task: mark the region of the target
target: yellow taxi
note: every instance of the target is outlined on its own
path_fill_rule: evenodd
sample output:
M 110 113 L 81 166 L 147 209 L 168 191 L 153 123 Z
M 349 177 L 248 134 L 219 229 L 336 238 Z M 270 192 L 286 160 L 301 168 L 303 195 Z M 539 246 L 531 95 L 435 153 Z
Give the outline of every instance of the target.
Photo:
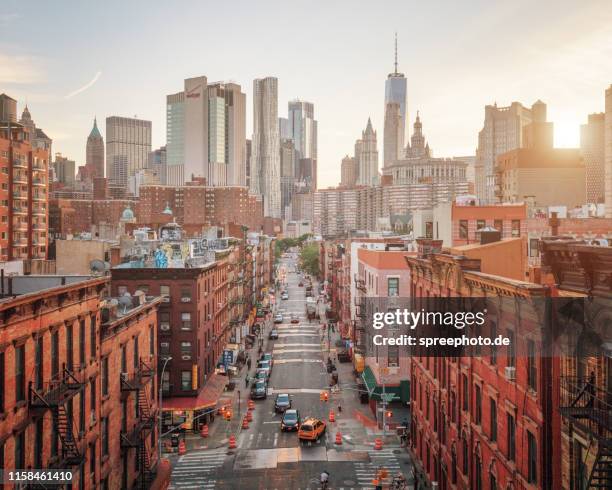
M 302 423 L 299 428 L 298 435 L 299 440 L 313 441 L 317 441 L 326 431 L 326 423 L 316 418 L 308 417 Z

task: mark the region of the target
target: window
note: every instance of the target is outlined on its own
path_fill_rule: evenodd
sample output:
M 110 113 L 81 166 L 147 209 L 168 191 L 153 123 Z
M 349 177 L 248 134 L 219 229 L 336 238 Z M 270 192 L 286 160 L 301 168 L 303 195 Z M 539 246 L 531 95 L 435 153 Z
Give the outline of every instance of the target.
M 536 355 L 536 351 L 535 342 L 529 338 L 527 341 L 528 352 L 527 367 L 528 382 L 528 386 L 532 391 L 537 391 L 537 374 Z
M 481 388 L 479 385 L 475 385 L 475 420 L 478 425 L 481 425 L 482 421 L 482 401 Z
M 514 332 L 511 328 L 507 330 L 507 335 L 509 342 L 507 349 L 507 367 L 515 367 L 515 341 Z
M 86 423 L 86 392 L 84 389 L 80 392 L 79 399 L 79 431 L 84 434 L 85 431 Z
M 508 412 L 507 417 L 507 459 L 510 461 L 515 461 L 515 425 L 514 416 Z
M 161 342 L 160 345 L 160 355 L 163 356 L 168 356 L 170 353 L 170 343 L 168 342 Z
M 96 462 L 96 448 L 95 443 L 94 443 L 90 445 L 89 454 L 90 452 L 90 466 L 89 470 L 92 484 L 90 488 L 95 488 L 95 484 Z
M 159 315 L 159 320 L 160 330 L 165 332 L 170 330 L 170 316 L 169 312 L 160 312 Z
M 149 328 L 149 350 L 150 356 L 154 356 L 155 350 L 155 343 L 154 330 L 152 325 L 150 325 Z
M 96 355 L 97 342 L 96 327 L 96 316 L 91 314 L 90 321 L 90 357 L 95 359 Z
M 187 303 L 191 302 L 192 298 L 191 291 L 190 289 L 181 289 L 181 302 Z
M 182 341 L 180 346 L 181 348 L 181 355 L 183 359 L 189 358 L 190 359 L 191 358 L 192 346 L 191 342 L 186 341 Z
M 26 389 L 25 366 L 25 345 L 22 345 L 15 348 L 15 373 L 16 395 L 16 401 L 22 401 L 26 399 Z M 21 466 L 17 468 L 22 468 Z
M 181 313 L 181 330 L 191 330 L 191 313 L 189 312 L 185 312 Z
M 460 220 L 459 223 L 459 237 L 462 239 L 468 239 L 468 221 L 466 220 Z
M 102 359 L 101 381 L 102 383 L 102 395 L 106 397 L 109 393 L 109 371 L 108 356 Z
M 533 484 L 537 483 L 537 442 L 535 436 L 531 432 L 527 431 L 528 453 L 528 482 Z
M 101 421 L 101 450 L 103 456 L 108 456 L 109 452 L 109 432 L 108 417 L 104 417 Z
M 34 468 L 38 469 L 43 467 L 42 461 L 43 447 L 43 427 L 44 419 L 41 417 L 36 420 L 35 431 L 35 437 L 34 460 Z
M 191 391 L 192 389 L 192 372 L 190 371 L 181 371 L 181 390 L 184 391 Z
M 521 226 L 520 220 L 512 220 L 511 225 L 511 236 L 514 237 L 520 237 L 520 224 Z
M 170 286 L 166 285 L 160 285 L 160 296 L 165 297 L 165 298 L 170 296 Z
M 25 469 L 25 431 L 22 432 L 15 436 L 15 469 Z
M 399 278 L 388 278 L 388 296 L 390 297 L 394 297 L 399 296 Z
M 529 256 L 532 257 L 538 257 L 539 255 L 539 239 L 537 238 L 531 238 L 529 241 Z
M 493 227 L 498 231 L 499 231 L 501 236 L 503 237 L 503 221 L 499 219 L 495 219 L 497 220 L 494 220 L 494 224 Z
M 395 367 L 399 366 L 399 346 L 395 345 L 388 345 L 387 347 L 388 365 L 390 367 Z
M 476 229 L 479 230 L 486 227 L 486 221 L 484 220 L 477 220 L 477 222 Z
M 468 473 L 468 444 L 466 439 L 467 435 L 463 433 L 462 444 L 462 470 L 463 474 L 467 475 Z
M 59 375 L 59 332 L 56 331 L 52 333 L 51 340 L 51 358 L 52 378 L 56 379 Z
M 35 381 L 34 385 L 36 390 L 41 390 L 43 386 L 44 371 L 43 358 L 43 337 L 39 336 L 36 340 L 35 349 Z
M 5 354 L 3 350 L 0 354 L 0 413 L 3 413 L 5 409 L 5 378 L 6 374 L 5 369 Z
M 170 372 L 166 370 L 166 371 L 163 372 L 162 379 L 162 390 L 165 394 L 166 393 L 170 391 Z
M 80 320 L 79 327 L 79 360 L 81 367 L 85 367 L 85 351 L 86 353 L 85 344 L 85 334 L 86 336 L 85 320 Z
M 127 371 L 127 348 L 125 344 L 121 346 L 121 373 L 126 373 Z
M 458 483 L 457 482 L 457 456 L 456 451 L 454 446 L 453 445 L 452 452 L 451 473 L 451 482 L 454 484 Z
M 139 356 L 139 336 L 134 337 L 133 359 L 133 364 L 135 369 L 139 368 L 140 357 Z
M 490 440 L 493 442 L 497 441 L 497 408 L 496 401 L 492 398 L 490 398 Z
M 73 370 L 73 325 L 67 325 L 66 330 L 66 339 L 67 369 L 72 372 Z
M 90 408 L 91 420 L 92 424 L 95 422 L 96 418 L 96 379 L 94 378 L 90 380 Z
M 462 373 L 463 394 L 463 410 L 467 412 L 469 405 L 468 399 L 469 400 L 468 379 L 466 375 Z
M 456 423 L 457 410 L 457 406 L 456 393 L 453 391 L 451 391 L 451 419 L 452 423 Z

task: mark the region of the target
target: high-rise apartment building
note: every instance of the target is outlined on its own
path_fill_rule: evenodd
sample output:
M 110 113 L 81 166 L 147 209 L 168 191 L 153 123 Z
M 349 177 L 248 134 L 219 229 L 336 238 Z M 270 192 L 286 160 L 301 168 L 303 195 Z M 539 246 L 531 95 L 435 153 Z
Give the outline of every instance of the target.
M 604 166 L 605 150 L 604 146 L 605 126 L 605 113 L 589 114 L 587 124 L 581 125 L 580 140 L 580 151 L 585 165 L 586 179 L 586 198 L 588 203 L 600 203 L 604 201 Z
M 56 153 L 55 158 L 53 165 L 54 170 L 57 181 L 67 186 L 73 185 L 75 180 L 75 172 L 76 166 L 75 161 L 63 156 L 59 153 Z
M 405 138 L 405 132 L 407 117 L 407 82 L 404 74 L 398 72 L 397 51 L 397 35 L 395 41 L 395 55 L 394 72 L 389 74 L 385 84 L 385 110 L 384 129 L 383 168 L 385 168 L 394 161 L 402 157 Z
M 376 131 L 373 130 L 371 120 L 369 117 L 366 128 L 362 133 L 362 138 L 355 143 L 355 157 L 358 169 L 357 184 L 366 186 L 375 185 L 379 182 L 378 167 L 378 161 L 377 138 Z
M 185 138 L 184 134 L 185 122 L 185 92 L 179 92 L 179 93 L 168 95 L 166 99 L 166 148 L 167 170 L 167 181 L 168 185 L 183 185 L 185 181 L 184 172 L 184 150 Z
M 152 170 L 158 177 L 160 185 L 166 185 L 167 177 L 167 149 L 165 145 L 153 151 L 149 152 L 148 159 L 148 169 Z
M 350 188 L 356 186 L 357 177 L 356 160 L 354 157 L 350 157 L 347 155 L 342 159 L 341 166 L 341 181 L 340 186 L 346 188 Z
M 102 135 L 101 135 L 97 126 L 97 121 L 94 117 L 94 125 L 87 139 L 86 148 L 86 165 L 92 178 L 99 177 L 104 177 L 104 141 Z
M 546 122 L 546 105 L 538 100 L 530 109 L 525 107 L 520 102 L 513 102 L 509 107 L 498 107 L 497 104 L 485 106 L 485 119 L 483 129 L 479 132 L 476 164 L 475 169 L 475 183 L 476 193 L 483 204 L 495 202 L 495 168 L 497 156 L 508 151 L 522 147 L 523 128 L 532 122 Z
M 298 100 L 288 102 L 288 128 L 290 137 L 294 142 L 296 150 L 299 152 L 300 158 L 311 158 L 316 160 L 317 156 L 317 122 L 314 118 L 314 104 L 309 102 Z
M 250 187 L 253 193 L 259 194 L 263 197 L 264 207 L 264 217 L 281 218 L 280 160 L 280 140 L 278 114 L 278 80 L 273 77 L 254 80 L 253 95 L 254 118 L 252 144 L 252 151 L 250 171 Z
M 12 113 L 5 111 L 5 115 L 11 117 L 11 121 L 0 121 L 0 261 L 24 259 L 45 259 L 47 254 L 48 226 L 48 178 L 49 156 L 48 149 L 32 147 L 27 128 L 12 119 Z M 7 95 L 5 100 L 11 99 Z
M 17 104 L 16 100 L 7 95 L 3 93 L 0 96 L 0 122 L 10 122 L 12 123 L 17 121 Z
M 204 178 L 209 186 L 246 185 L 246 97 L 240 86 L 234 83 L 217 83 L 209 84 L 205 75 L 184 80 L 184 92 L 167 96 L 167 154 L 168 176 L 167 181 L 169 185 L 181 185 L 195 178 Z
M 605 167 L 604 171 L 605 185 L 605 216 L 608 218 L 612 218 L 612 83 L 609 88 L 605 91 Z
M 137 170 L 147 168 L 148 154 L 151 150 L 151 121 L 114 116 L 106 117 L 106 174 L 110 181 L 123 187 L 127 187 L 128 177 L 133 176 Z

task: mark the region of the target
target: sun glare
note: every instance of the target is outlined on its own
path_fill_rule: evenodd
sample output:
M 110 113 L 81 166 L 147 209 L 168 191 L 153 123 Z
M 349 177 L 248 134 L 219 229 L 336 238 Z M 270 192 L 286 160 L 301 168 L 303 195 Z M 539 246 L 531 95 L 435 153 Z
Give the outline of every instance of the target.
M 579 147 L 579 126 L 575 122 L 561 121 L 554 121 L 554 146 L 560 148 L 575 148 Z

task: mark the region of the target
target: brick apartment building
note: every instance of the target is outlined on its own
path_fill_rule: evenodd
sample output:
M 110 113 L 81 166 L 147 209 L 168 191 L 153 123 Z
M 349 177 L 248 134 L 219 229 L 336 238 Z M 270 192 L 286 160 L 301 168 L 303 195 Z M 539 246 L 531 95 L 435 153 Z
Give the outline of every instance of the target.
M 436 481 L 441 489 L 507 489 L 558 488 L 559 474 L 553 451 L 560 416 L 554 408 L 551 378 L 553 363 L 551 359 L 538 356 L 517 356 L 515 350 L 505 347 L 489 356 L 455 357 L 411 356 L 411 435 L 410 448 L 419 472 L 429 484 Z M 527 310 L 529 303 L 550 294 L 547 287 L 494 275 L 483 269 L 479 258 L 435 252 L 436 243 L 424 239 L 419 245 L 431 247 L 428 253 L 421 249 L 418 257 L 406 257 L 411 276 L 411 297 L 417 310 L 424 306 L 429 298 L 478 297 L 498 297 L 495 310 L 488 312 L 486 328 L 493 336 L 512 325 L 523 334 L 510 344 L 525 353 L 528 348 L 541 352 L 542 346 L 537 321 Z
M 23 125 L 13 122 L 9 123 L 0 121 L 0 261 L 23 259 L 43 259 L 47 258 L 48 236 L 48 180 L 49 154 L 48 150 L 32 146 L 29 133 Z
M 527 230 L 527 220 L 528 216 L 526 204 L 477 206 L 465 205 L 460 205 L 453 203 L 451 211 L 452 245 L 456 246 L 474 243 L 479 243 L 480 239 L 476 231 L 486 227 L 491 227 L 501 232 L 501 238 L 526 236 Z
M 108 285 L 108 279 L 79 276 L 17 276 L 5 278 L 1 288 L 0 313 L 0 411 L 3 415 L 0 421 L 0 467 L 7 469 L 46 468 L 71 468 L 74 473 L 73 485 L 86 489 L 137 488 L 157 488 L 169 475 L 161 470 L 155 480 L 154 473 L 158 468 L 153 419 L 157 410 L 154 392 L 156 351 L 154 342 L 157 302 L 155 298 L 143 298 L 111 313 L 99 299 Z

